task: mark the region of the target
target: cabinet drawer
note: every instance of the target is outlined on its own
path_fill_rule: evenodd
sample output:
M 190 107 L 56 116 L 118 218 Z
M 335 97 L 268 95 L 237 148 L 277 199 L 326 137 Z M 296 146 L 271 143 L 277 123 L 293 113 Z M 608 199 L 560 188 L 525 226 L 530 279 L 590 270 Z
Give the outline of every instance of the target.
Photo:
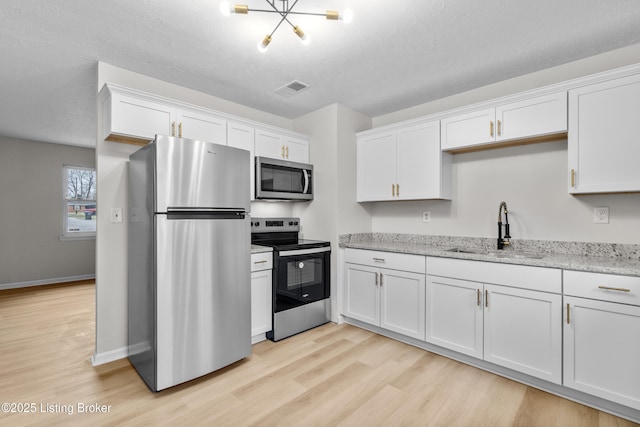
M 350 263 L 372 266 L 389 269 L 425 274 L 425 257 L 420 255 L 406 254 L 366 250 L 354 249 L 347 248 L 345 251 L 345 262 Z
M 427 257 L 427 273 L 431 275 L 440 276 L 491 284 L 495 284 L 519 288 L 560 294 L 562 290 L 562 281 L 561 270 L 552 268 L 527 266 L 511 264 L 506 264 L 435 257 Z
M 264 252 L 262 253 L 256 253 L 251 255 L 251 272 L 272 269 L 273 267 L 273 252 Z
M 564 294 L 567 295 L 599 300 L 636 305 L 640 307 L 640 277 L 625 276 L 595 273 L 571 271 L 563 271 L 564 287 Z

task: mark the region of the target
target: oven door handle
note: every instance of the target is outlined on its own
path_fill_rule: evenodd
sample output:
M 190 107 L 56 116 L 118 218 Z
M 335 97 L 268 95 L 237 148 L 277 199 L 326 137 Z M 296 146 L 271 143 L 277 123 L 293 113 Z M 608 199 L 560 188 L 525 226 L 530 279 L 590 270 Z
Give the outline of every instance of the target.
M 319 248 L 304 249 L 294 250 L 282 251 L 278 252 L 279 256 L 282 257 L 301 255 L 313 254 L 318 253 L 328 252 L 332 249 L 329 247 L 321 247 Z

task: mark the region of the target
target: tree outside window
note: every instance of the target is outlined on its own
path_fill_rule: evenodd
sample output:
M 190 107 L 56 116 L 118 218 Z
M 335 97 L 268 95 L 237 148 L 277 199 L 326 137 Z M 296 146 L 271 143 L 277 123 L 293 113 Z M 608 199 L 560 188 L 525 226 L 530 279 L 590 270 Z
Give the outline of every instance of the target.
M 92 168 L 73 166 L 64 166 L 64 187 L 65 195 L 64 232 L 64 236 L 69 237 L 88 237 L 95 236 L 96 230 L 96 218 L 97 214 L 96 195 L 97 191 L 96 180 L 96 171 Z

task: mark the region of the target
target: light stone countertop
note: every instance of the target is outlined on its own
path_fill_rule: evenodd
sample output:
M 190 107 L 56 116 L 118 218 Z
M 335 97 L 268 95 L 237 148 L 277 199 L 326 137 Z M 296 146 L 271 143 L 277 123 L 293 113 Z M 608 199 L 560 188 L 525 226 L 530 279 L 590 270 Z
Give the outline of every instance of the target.
M 441 257 L 552 268 L 599 273 L 614 274 L 640 277 L 640 245 L 632 245 L 597 243 L 512 240 L 512 247 L 502 251 L 496 251 L 496 239 L 484 238 L 472 238 L 449 236 L 431 236 L 384 233 L 361 233 L 363 234 L 340 235 L 340 247 Z M 448 252 L 452 247 L 479 251 L 479 253 Z M 515 254 L 532 255 L 542 258 L 515 257 L 510 256 Z
M 273 252 L 273 248 L 271 247 L 264 246 L 252 244 L 251 247 L 251 254 L 261 253 L 268 252 Z

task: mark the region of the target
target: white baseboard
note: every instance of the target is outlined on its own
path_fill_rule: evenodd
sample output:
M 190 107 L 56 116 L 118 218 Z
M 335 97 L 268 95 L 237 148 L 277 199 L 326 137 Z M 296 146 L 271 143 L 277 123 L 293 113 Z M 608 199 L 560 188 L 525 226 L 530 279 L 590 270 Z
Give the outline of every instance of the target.
M 95 274 L 91 274 L 89 275 L 84 275 L 64 277 L 31 281 L 19 282 L 0 284 L 0 290 L 14 289 L 35 286 L 55 284 L 69 282 L 79 281 L 84 280 L 95 279 Z
M 95 353 L 90 359 L 93 367 L 98 366 L 128 357 L 128 347 L 126 346 L 117 349 L 99 353 Z

